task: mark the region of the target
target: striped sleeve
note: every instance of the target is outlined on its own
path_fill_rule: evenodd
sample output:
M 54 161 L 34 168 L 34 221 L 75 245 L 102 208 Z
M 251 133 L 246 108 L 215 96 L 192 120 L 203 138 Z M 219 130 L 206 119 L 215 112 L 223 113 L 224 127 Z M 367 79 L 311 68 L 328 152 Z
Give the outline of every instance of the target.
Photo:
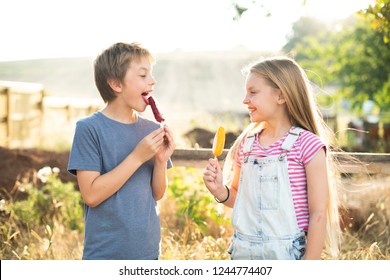
M 237 160 L 234 162 L 240 167 L 241 167 L 243 162 L 243 151 L 244 141 L 241 141 L 241 143 L 239 145 L 237 153 Z
M 316 135 L 308 131 L 303 131 L 299 139 L 300 139 L 300 160 L 304 166 L 308 166 L 307 165 L 322 148 L 324 148 L 327 153 L 327 149 L 325 143 Z

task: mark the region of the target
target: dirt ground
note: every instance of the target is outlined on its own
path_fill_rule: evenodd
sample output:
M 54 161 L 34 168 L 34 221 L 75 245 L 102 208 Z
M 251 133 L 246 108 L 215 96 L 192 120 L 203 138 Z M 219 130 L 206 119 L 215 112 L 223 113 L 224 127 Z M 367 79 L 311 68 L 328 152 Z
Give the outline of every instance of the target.
M 39 187 L 40 183 L 37 177 L 37 171 L 46 166 L 52 167 L 57 167 L 60 169 L 59 178 L 64 182 L 74 182 L 77 189 L 76 178 L 67 171 L 67 167 L 69 156 L 69 151 L 63 152 L 47 151 L 39 149 L 10 149 L 0 146 L 0 199 L 9 197 L 10 194 L 15 199 L 23 198 L 24 195 L 18 192 L 18 186 L 22 183 L 32 182 Z M 195 128 L 187 133 L 185 136 L 189 141 L 192 147 L 197 146 L 201 148 L 211 148 L 214 136 L 214 132 L 199 128 Z M 228 131 L 226 135 L 225 148 L 229 148 L 238 135 Z
M 16 194 L 19 183 L 26 182 L 37 182 L 36 174 L 38 170 L 46 166 L 57 167 L 60 169 L 59 178 L 64 182 L 76 182 L 76 179 L 71 174 L 67 172 L 67 165 L 69 157 L 69 152 L 58 152 L 46 151 L 35 149 L 8 149 L 0 146 L 0 188 L 2 195 L 7 194 Z

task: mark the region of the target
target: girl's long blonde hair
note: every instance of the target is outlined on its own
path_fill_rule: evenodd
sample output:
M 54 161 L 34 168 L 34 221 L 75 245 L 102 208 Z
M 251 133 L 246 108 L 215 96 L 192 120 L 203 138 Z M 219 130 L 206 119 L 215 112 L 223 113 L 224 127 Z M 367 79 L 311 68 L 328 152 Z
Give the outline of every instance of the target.
M 282 56 L 265 59 L 257 62 L 244 69 L 245 73 L 254 73 L 259 75 L 266 79 L 270 85 L 281 90 L 286 101 L 286 105 L 291 124 L 305 129 L 319 136 L 326 144 L 328 149 L 332 149 L 331 141 L 333 134 L 332 130 L 326 125 L 310 91 L 309 90 L 310 84 L 305 72 L 295 61 L 287 57 Z M 327 156 L 329 191 L 325 248 L 328 253 L 333 257 L 338 256 L 341 233 L 339 222 L 339 202 L 335 179 L 336 167 L 334 155 L 328 151 Z M 223 170 L 225 183 L 230 185 L 233 175 L 233 165 L 237 158 L 237 154 L 240 144 L 246 137 L 250 133 L 256 133 L 265 127 L 265 123 L 251 123 L 240 135 L 233 144 L 228 153 L 225 161 Z

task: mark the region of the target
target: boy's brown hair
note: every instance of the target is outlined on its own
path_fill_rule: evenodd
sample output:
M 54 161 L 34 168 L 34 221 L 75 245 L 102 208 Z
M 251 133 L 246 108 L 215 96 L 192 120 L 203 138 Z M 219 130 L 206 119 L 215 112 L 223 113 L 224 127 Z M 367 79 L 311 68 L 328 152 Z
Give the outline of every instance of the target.
M 94 62 L 94 73 L 95 83 L 100 94 L 104 101 L 105 102 L 109 102 L 115 99 L 116 95 L 108 83 L 108 80 L 112 79 L 122 81 L 132 61 L 138 61 L 142 58 L 146 57 L 152 64 L 156 61 L 149 51 L 138 43 L 115 43 L 105 50 L 99 55 L 96 58 Z

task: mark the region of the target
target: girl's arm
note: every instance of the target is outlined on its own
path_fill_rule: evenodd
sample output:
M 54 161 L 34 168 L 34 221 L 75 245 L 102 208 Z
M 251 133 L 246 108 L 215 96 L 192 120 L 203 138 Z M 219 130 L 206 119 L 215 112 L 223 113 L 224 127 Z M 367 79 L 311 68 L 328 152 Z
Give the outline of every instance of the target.
M 326 230 L 328 199 L 328 180 L 326 158 L 325 150 L 321 149 L 309 163 L 306 167 L 308 197 L 309 217 L 309 225 L 307 237 L 307 247 L 304 259 L 320 259 L 324 244 Z
M 229 193 L 223 184 L 223 180 L 222 171 L 220 167 L 217 159 L 209 159 L 209 161 L 204 172 L 203 176 L 203 180 L 206 186 L 214 197 L 220 201 L 226 201 L 222 204 L 233 209 L 235 201 L 239 185 L 240 174 L 241 168 L 235 164 L 233 168 L 233 178 L 231 186 L 227 186 L 229 189 Z M 229 198 L 226 200 L 226 199 L 229 194 Z
M 167 173 L 167 162 L 171 156 L 175 148 L 175 144 L 173 134 L 167 126 L 164 126 L 165 136 L 164 142 L 159 151 L 156 155 L 154 165 L 152 179 L 152 184 L 153 194 L 156 201 L 162 199 L 166 190 L 168 184 Z
M 81 194 L 84 201 L 89 207 L 95 207 L 119 190 L 124 184 L 136 171 L 142 164 L 154 156 L 159 151 L 162 144 L 163 144 L 165 132 L 161 127 L 145 137 L 136 147 L 120 164 L 110 171 L 102 175 L 99 171 L 77 170 L 77 179 Z

